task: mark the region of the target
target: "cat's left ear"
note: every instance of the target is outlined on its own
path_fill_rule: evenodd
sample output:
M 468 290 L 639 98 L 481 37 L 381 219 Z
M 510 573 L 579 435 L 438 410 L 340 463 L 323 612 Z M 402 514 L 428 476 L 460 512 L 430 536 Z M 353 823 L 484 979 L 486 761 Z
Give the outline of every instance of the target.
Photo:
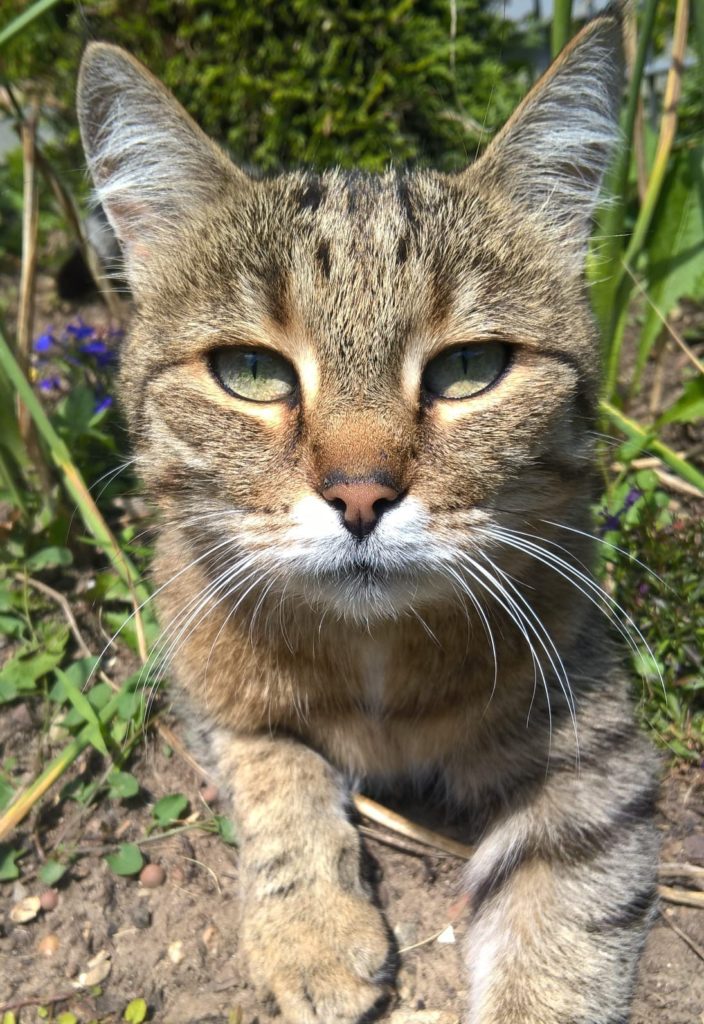
M 618 118 L 622 94 L 623 69 L 622 46 L 622 7 L 620 3 L 590 22 L 571 41 L 532 89 L 481 158 L 469 171 L 498 182 L 516 204 L 535 215 L 545 227 L 552 230 L 558 241 L 582 261 L 602 180 L 619 137 Z

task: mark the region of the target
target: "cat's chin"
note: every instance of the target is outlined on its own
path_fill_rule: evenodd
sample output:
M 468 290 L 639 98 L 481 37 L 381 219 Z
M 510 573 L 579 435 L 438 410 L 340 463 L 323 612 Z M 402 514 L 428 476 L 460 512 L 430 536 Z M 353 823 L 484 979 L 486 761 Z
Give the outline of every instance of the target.
M 295 588 L 307 603 L 339 618 L 367 626 L 370 622 L 388 619 L 394 619 L 447 598 L 447 588 L 441 580 L 427 574 L 415 572 L 388 571 L 359 562 L 351 565 L 348 569 L 300 578 Z

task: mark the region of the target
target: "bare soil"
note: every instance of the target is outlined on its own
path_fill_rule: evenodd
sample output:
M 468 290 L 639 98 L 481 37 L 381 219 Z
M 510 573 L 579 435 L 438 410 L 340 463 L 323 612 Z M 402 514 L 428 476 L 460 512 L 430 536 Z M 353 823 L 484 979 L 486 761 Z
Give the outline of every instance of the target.
M 79 1021 L 120 1021 L 127 1002 L 139 996 L 148 1002 L 151 1020 L 167 1024 L 270 1023 L 277 1011 L 249 987 L 237 957 L 238 898 L 236 850 L 196 827 L 145 846 L 143 852 L 166 869 L 166 883 L 157 889 L 146 889 L 135 879 L 115 876 L 102 856 L 118 843 L 143 838 L 149 826 L 151 801 L 176 790 L 185 793 L 201 820 L 209 817 L 198 776 L 176 755 L 169 756 L 155 739 L 144 750 L 133 769 L 143 787 L 140 799 L 124 802 L 101 801 L 86 814 L 77 803 L 49 801 L 41 816 L 21 828 L 21 844 L 29 850 L 22 862 L 24 881 L 0 886 L 0 1009 L 13 1007 L 20 1023 L 37 1020 L 36 1005 L 54 1004 L 57 1012 L 71 1010 Z M 375 825 L 364 838 L 374 866 L 379 898 L 402 951 L 396 998 L 389 1012 L 440 1010 L 459 1018 L 467 995 L 460 957 L 468 913 L 459 898 L 463 864 L 457 859 L 403 840 L 410 850 L 394 848 L 399 838 Z M 642 959 L 632 1024 L 704 1024 L 704 910 L 663 903 Z M 659 812 L 664 861 L 704 865 L 704 778 L 700 770 L 683 769 L 665 778 Z M 81 853 L 65 881 L 59 884 L 59 905 L 26 923 L 13 923 L 9 912 L 18 899 L 44 891 L 32 870 L 41 863 L 42 851 L 60 839 Z M 26 764 L 31 761 L 34 726 L 24 708 L 6 709 L 0 719 L 0 758 L 18 753 Z M 109 972 L 96 988 L 78 987 L 79 976 L 102 950 L 109 959 Z M 39 948 L 48 935 L 55 936 L 56 951 L 48 957 Z M 440 942 L 437 935 L 451 925 L 450 931 L 451 942 Z M 692 879 L 668 879 L 668 884 L 693 885 Z M 85 761 L 74 772 L 92 770 Z

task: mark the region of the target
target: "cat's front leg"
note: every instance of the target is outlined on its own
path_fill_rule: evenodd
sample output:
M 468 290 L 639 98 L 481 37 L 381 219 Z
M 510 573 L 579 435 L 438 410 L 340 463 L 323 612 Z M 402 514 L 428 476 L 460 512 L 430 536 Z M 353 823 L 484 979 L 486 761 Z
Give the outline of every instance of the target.
M 338 774 L 322 757 L 293 738 L 269 736 L 242 737 L 220 733 L 216 745 L 221 772 L 232 788 L 235 814 L 241 838 L 239 868 L 243 901 L 239 950 L 245 956 L 252 981 L 274 994 L 287 1024 L 352 1024 L 381 1006 L 387 999 L 394 961 L 389 931 L 362 880 L 360 838 L 346 815 L 346 795 Z
M 467 950 L 470 1008 L 466 1024 L 627 1024 L 638 957 L 656 905 L 657 840 L 653 821 L 654 783 L 647 754 L 639 765 L 624 758 L 608 772 L 608 763 L 595 770 L 585 769 L 546 781 L 513 813 L 508 813 L 486 834 L 467 872 L 471 916 Z

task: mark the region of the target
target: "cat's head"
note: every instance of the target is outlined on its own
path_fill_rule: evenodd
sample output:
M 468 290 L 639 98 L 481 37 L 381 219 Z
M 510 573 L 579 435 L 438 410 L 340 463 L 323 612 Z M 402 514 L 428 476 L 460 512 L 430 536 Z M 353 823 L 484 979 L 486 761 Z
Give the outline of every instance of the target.
M 166 518 L 190 533 L 195 556 L 211 550 L 215 573 L 229 572 L 233 591 L 269 587 L 360 619 L 391 614 L 452 594 L 466 571 L 481 576 L 489 556 L 502 559 L 501 529 L 546 518 L 579 523 L 590 488 L 593 420 L 599 377 L 598 345 L 582 279 L 591 214 L 617 133 L 620 79 L 620 19 L 611 13 L 590 23 L 541 79 L 482 157 L 455 177 L 426 171 L 386 173 L 298 172 L 260 181 L 234 166 L 151 75 L 125 52 L 102 43 L 88 46 L 81 69 L 78 102 L 82 136 L 97 194 L 120 240 L 138 311 L 122 355 L 121 388 L 143 476 Z

